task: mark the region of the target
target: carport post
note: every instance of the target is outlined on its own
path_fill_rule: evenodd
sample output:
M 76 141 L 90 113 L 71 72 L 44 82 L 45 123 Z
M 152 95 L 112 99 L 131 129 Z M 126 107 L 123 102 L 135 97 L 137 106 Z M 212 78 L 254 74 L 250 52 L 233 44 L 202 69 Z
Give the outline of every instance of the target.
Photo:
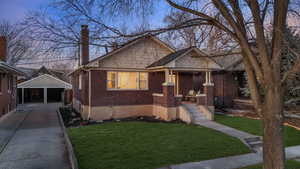
M 21 99 L 23 105 L 24 103 L 24 88 L 21 88 L 22 92 L 22 101 Z
M 47 88 L 44 88 L 44 104 L 47 104 Z

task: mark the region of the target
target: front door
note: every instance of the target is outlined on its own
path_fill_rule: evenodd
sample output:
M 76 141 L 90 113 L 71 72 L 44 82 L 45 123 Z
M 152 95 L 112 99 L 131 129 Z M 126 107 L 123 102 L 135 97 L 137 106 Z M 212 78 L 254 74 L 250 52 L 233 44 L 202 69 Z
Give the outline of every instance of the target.
M 196 72 L 198 73 L 194 73 L 193 76 L 193 89 L 197 94 L 200 89 L 200 93 L 203 93 L 203 86 L 204 80 L 202 75 L 201 72 Z

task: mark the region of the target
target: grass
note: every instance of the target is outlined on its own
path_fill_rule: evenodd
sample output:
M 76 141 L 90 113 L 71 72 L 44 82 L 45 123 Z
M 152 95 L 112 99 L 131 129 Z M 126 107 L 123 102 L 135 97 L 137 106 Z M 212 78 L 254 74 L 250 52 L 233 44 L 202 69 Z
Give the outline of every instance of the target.
M 288 160 L 286 163 L 286 169 L 300 169 L 300 162 L 295 161 L 291 160 Z M 260 169 L 264 168 L 262 166 L 262 164 L 257 165 L 251 166 L 250 166 L 242 168 L 240 169 Z
M 205 160 L 222 157 L 248 153 L 251 151 L 237 139 L 204 127 L 174 123 L 160 123 L 138 122 L 112 122 L 99 125 L 94 125 L 77 128 L 69 128 L 68 132 L 75 149 L 76 156 L 79 162 L 79 168 L 84 169 L 152 169 L 168 165 L 189 162 Z
M 263 134 L 263 132 L 261 120 L 249 119 L 250 118 L 240 117 L 234 117 L 222 115 L 215 115 L 215 119 L 217 122 L 231 127 L 237 129 L 256 135 L 262 136 Z M 300 143 L 300 131 L 288 126 L 285 126 L 284 129 L 284 136 L 285 146 L 290 146 L 299 145 Z

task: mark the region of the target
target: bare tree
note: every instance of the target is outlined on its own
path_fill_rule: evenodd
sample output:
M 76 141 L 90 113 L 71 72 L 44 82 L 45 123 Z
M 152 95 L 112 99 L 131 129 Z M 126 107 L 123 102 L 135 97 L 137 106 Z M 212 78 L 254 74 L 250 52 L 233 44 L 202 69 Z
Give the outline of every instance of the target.
M 195 46 L 208 52 L 222 52 L 231 50 L 237 46 L 235 41 L 233 41 L 231 37 L 227 34 L 212 26 L 208 25 L 207 26 L 197 26 L 189 27 L 182 29 L 176 29 L 172 31 L 167 31 L 165 36 L 169 44 L 173 44 L 177 48 L 182 48 L 186 47 Z M 192 19 L 196 19 L 192 14 L 183 12 L 175 11 L 177 12 L 172 12 L 165 17 L 164 22 L 166 22 L 168 27 L 173 27 L 174 25 L 178 25 L 182 23 L 182 21 L 186 21 Z
M 161 1 L 157 0 L 120 0 L 116 1 L 106 0 L 93 0 L 89 1 L 79 0 L 61 0 L 57 3 L 70 12 L 70 16 L 80 17 L 90 24 L 94 24 L 104 29 L 110 33 L 103 33 L 99 32 L 97 40 L 108 40 L 112 38 L 124 38 L 140 36 L 147 33 L 153 33 L 157 34 L 165 32 L 193 27 L 207 26 L 211 26 L 230 37 L 239 47 L 243 56 L 243 60 L 245 67 L 247 73 L 251 96 L 256 111 L 262 118 L 264 130 L 264 142 L 263 147 L 264 169 L 283 169 L 285 158 L 283 139 L 283 94 L 286 89 L 287 81 L 293 80 L 300 67 L 300 63 L 299 54 L 294 51 L 294 55 L 298 58 L 288 70 L 281 72 L 281 64 L 284 39 L 283 33 L 286 23 L 288 12 L 299 13 L 299 9 L 292 3 L 287 0 L 212 0 L 205 2 L 198 0 L 165 0 Z M 113 17 L 117 18 L 127 16 L 132 11 L 137 14 L 144 15 L 151 14 L 154 7 L 164 2 L 170 7 L 193 17 L 165 27 L 153 29 L 141 32 L 123 32 L 112 26 L 108 26 L 110 22 L 104 22 L 103 16 L 108 17 L 109 14 Z M 259 91 L 259 86 L 263 89 L 263 96 Z
M 21 60 L 26 60 L 31 58 L 37 56 L 38 52 L 38 51 L 33 47 L 37 45 L 37 43 L 33 41 L 28 37 L 26 32 L 26 28 L 21 25 L 17 23 L 16 24 L 12 24 L 7 21 L 1 19 L 0 24 L 0 35 L 5 36 L 7 37 L 8 45 L 8 55 L 7 62 L 12 65 L 14 65 L 20 61 Z

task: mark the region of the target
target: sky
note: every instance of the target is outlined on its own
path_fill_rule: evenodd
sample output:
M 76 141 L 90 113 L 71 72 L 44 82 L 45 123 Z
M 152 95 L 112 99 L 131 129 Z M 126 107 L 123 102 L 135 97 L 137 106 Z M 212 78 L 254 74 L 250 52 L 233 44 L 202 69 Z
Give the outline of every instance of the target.
M 3 19 L 7 20 L 11 22 L 16 22 L 22 20 L 26 15 L 29 11 L 39 9 L 39 8 L 47 6 L 48 3 L 54 0 L 0 0 L 0 20 L 4 20 Z M 152 26 L 156 26 L 160 25 L 163 19 L 161 16 L 165 14 L 162 9 L 156 11 L 154 15 L 155 20 L 151 20 L 151 24 Z
M 33 10 L 39 9 L 42 6 L 44 6 L 48 4 L 51 0 L 0 0 L 1 3 L 0 8 L 0 20 L 4 19 L 9 21 L 11 22 L 15 22 L 20 20 L 25 16 L 28 11 Z

